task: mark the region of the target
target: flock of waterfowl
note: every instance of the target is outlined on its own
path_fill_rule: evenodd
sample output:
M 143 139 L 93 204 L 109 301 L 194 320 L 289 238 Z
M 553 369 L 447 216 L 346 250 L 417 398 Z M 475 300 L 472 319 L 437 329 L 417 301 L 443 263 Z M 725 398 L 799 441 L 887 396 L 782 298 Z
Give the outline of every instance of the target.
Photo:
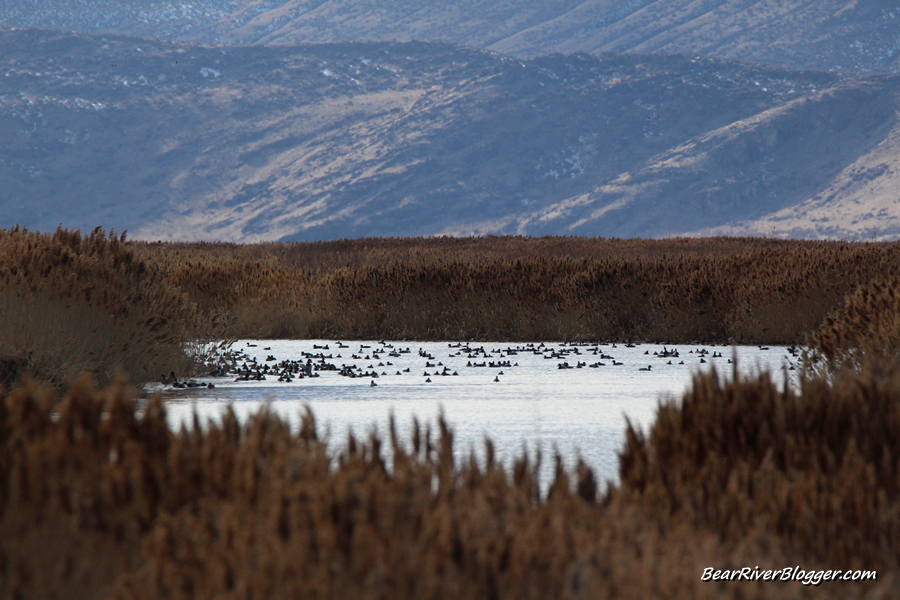
M 429 344 L 430 352 L 420 347 L 417 351 L 388 342 L 356 342 L 352 345 L 339 342 L 313 343 L 310 351 L 300 351 L 290 357 L 276 357 L 270 345 L 260 349 L 258 344 L 244 341 L 242 346 L 223 344 L 213 350 L 209 366 L 209 377 L 234 382 L 274 381 L 290 383 L 310 378 L 317 378 L 326 373 L 347 378 L 367 380 L 369 387 L 378 387 L 376 380 L 388 377 L 420 377 L 422 383 L 432 383 L 443 377 L 458 377 L 463 369 L 488 369 L 489 373 L 485 381 L 500 383 L 507 370 L 516 369 L 522 356 L 556 362 L 556 370 L 613 367 L 647 373 L 676 365 L 700 365 L 719 359 L 727 360 L 722 351 L 700 347 L 685 349 L 659 345 L 640 354 L 638 345 L 630 343 L 619 345 L 615 343 L 528 343 L 520 345 L 488 348 L 470 343 L 446 343 L 446 357 L 435 357 L 437 344 Z M 213 382 L 180 381 L 174 372 L 161 378 L 162 385 L 177 389 L 215 387 Z M 795 370 L 795 361 L 801 360 L 798 349 L 789 347 L 785 367 Z

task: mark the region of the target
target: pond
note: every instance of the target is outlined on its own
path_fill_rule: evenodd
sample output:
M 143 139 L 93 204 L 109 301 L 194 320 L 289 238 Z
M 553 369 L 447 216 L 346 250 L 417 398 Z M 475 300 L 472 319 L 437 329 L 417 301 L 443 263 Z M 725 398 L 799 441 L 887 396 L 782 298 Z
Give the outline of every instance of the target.
M 386 438 L 389 416 L 393 413 L 400 439 L 410 446 L 413 418 L 435 430 L 441 411 L 454 431 L 456 456 L 461 459 L 472 452 L 483 458 L 485 436 L 493 440 L 496 455 L 507 467 L 525 451 L 533 458 L 539 447 L 543 456 L 541 478 L 544 487 L 553 475 L 552 453 L 559 452 L 568 468 L 576 464 L 579 456 L 594 469 L 600 482 L 618 479 L 618 454 L 624 441 L 626 419 L 645 430 L 652 424 L 659 402 L 680 398 L 697 372 L 715 367 L 720 375 L 731 375 L 735 361 L 743 374 L 770 369 L 779 381 L 798 372 L 798 359 L 787 347 L 771 347 L 632 344 L 517 343 L 295 340 L 242 340 L 232 345 L 231 369 L 239 370 L 225 377 L 198 378 L 197 382 L 215 386 L 174 389 L 171 385 L 153 384 L 145 391 L 162 393 L 172 427 L 190 425 L 196 410 L 202 423 L 220 418 L 229 403 L 242 421 L 266 406 L 297 428 L 305 405 L 312 409 L 319 431 L 336 451 L 346 442 L 349 431 L 362 438 L 374 429 Z M 294 371 L 293 381 L 285 381 L 284 371 Z M 307 367 L 314 376 L 302 377 Z

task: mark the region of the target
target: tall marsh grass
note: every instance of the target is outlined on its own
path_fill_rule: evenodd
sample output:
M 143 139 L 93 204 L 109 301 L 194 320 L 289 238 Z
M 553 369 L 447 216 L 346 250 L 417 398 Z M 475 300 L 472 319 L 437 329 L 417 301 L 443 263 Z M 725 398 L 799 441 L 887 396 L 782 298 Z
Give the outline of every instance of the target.
M 790 552 L 817 563 L 879 569 L 900 575 L 900 378 L 900 364 L 888 368 L 866 363 L 860 372 L 843 370 L 828 376 L 802 378 L 800 391 L 778 387 L 769 376 L 723 380 L 714 373 L 695 376 L 692 387 L 678 402 L 661 406 L 648 436 L 629 427 L 620 462 L 621 487 L 612 493 L 628 503 L 644 505 L 651 510 L 716 531 L 723 541 L 739 544 L 760 535 L 780 540 Z
M 192 360 L 185 352 L 185 342 L 200 334 L 198 309 L 181 291 L 169 284 L 155 266 L 138 259 L 123 236 L 108 235 L 98 229 L 87 236 L 61 229 L 51 235 L 15 228 L 0 231 L 0 377 L 7 385 L 24 372 L 62 388 L 82 371 L 90 371 L 102 382 L 110 382 L 118 368 L 135 381 L 147 381 L 173 369 L 188 371 Z
M 857 288 L 900 267 L 900 246 L 895 243 L 863 244 L 733 238 L 638 240 L 559 238 L 484 237 L 343 240 L 338 242 L 245 245 L 215 244 L 137 244 L 137 254 L 160 269 L 199 306 L 226 321 L 232 337 L 294 337 L 395 339 L 568 340 L 628 339 L 687 343 L 700 340 L 739 343 L 800 344 Z
M 24 371 L 53 384 L 46 388 L 26 379 L 9 392 L 0 386 L 0 598 L 490 598 L 894 598 L 900 593 L 900 387 L 897 283 L 882 279 L 900 263 L 897 244 L 855 244 L 719 238 L 704 240 L 602 240 L 555 238 L 356 240 L 317 244 L 142 244 L 101 232 L 40 234 L 14 229 L 0 232 L 0 375 L 9 383 Z M 297 432 L 266 411 L 241 424 L 230 411 L 222 421 L 172 432 L 159 398 L 137 407 L 133 390 L 119 380 L 100 392 L 93 381 L 109 382 L 118 364 L 136 382 L 188 367 L 187 342 L 232 335 L 359 338 L 728 340 L 765 343 L 811 341 L 811 349 L 828 363 L 826 375 L 809 373 L 799 390 L 778 388 L 767 375 L 725 381 L 715 373 L 697 376 L 683 399 L 664 405 L 648 434 L 628 428 L 618 483 L 602 489 L 587 464 L 567 472 L 557 460 L 556 478 L 545 496 L 538 491 L 538 466 L 524 458 L 500 465 L 487 443 L 485 461 L 454 462 L 452 430 L 443 422 L 435 432 L 416 427 L 410 439 L 351 438 L 340 451 L 320 440 L 309 412 Z M 780 569 L 799 565 L 806 569 L 877 569 L 875 582 L 700 582 L 706 567 Z
M 895 277 L 888 279 L 877 279 L 859 287 L 845 299 L 844 303 L 833 311 L 811 336 L 811 346 L 814 352 L 813 359 L 823 359 L 828 368 L 843 367 L 859 369 L 863 363 L 879 360 L 891 365 L 900 362 L 900 280 Z
M 87 236 L 61 229 L 50 235 L 15 229 L 0 232 L 0 382 L 10 383 L 25 371 L 60 387 L 82 370 L 91 370 L 99 381 L 110 382 L 117 365 L 134 381 L 143 382 L 170 371 L 189 373 L 194 365 L 185 350 L 187 341 L 219 338 L 282 338 L 526 340 L 641 340 L 687 343 L 697 341 L 773 344 L 819 344 L 821 357 L 835 356 L 859 341 L 852 337 L 867 327 L 853 312 L 835 313 L 847 302 L 859 304 L 864 315 L 891 301 L 878 279 L 900 267 L 897 243 L 860 244 L 733 238 L 630 240 L 554 237 L 421 238 L 345 240 L 334 242 L 250 245 L 134 243 L 97 229 Z
M 799 394 L 777 389 L 768 376 L 725 382 L 712 374 L 698 377 L 680 404 L 666 405 L 646 438 L 631 430 L 621 457 L 621 483 L 601 492 L 589 467 L 583 464 L 570 473 L 560 466 L 548 494 L 538 493 L 537 466 L 523 457 L 506 466 L 495 461 L 488 443 L 486 463 L 454 460 L 452 430 L 443 422 L 435 433 L 415 427 L 411 439 L 351 438 L 339 453 L 317 437 L 313 416 L 307 413 L 298 432 L 266 411 L 241 425 L 229 411 L 221 423 L 172 432 L 158 398 L 137 414 L 128 389 L 120 383 L 98 393 L 87 376 L 74 383 L 54 413 L 52 394 L 31 384 L 0 395 L 0 597 L 29 598 L 412 598 L 893 598 L 900 592 L 897 544 L 900 521 L 897 452 L 900 379 L 895 373 L 870 374 L 846 373 L 835 386 L 826 381 L 808 381 Z M 876 582 L 825 582 L 817 588 L 797 582 L 700 581 L 704 568 L 780 569 L 797 565 L 806 570 L 855 569 L 878 570 Z M 384 458 L 383 445 L 391 445 L 391 463 Z

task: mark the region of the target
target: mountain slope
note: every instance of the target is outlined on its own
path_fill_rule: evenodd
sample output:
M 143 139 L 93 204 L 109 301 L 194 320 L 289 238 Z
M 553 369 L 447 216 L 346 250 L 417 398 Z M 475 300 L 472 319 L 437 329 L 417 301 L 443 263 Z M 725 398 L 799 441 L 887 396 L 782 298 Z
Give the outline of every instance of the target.
M 687 53 L 811 69 L 853 72 L 896 72 L 900 67 L 900 5 L 876 0 L 762 0 L 750 2 L 743 0 L 635 0 L 628 2 L 609 0 L 588 0 L 550 21 L 520 32 L 492 46 L 495 50 L 527 56 L 549 52 L 600 51 L 624 51 L 642 53 Z
M 348 0 L 199 0 L 188 3 L 170 0 L 8 0 L 0 4 L 0 25 L 121 33 L 166 39 L 235 44 L 300 44 L 314 42 L 432 40 L 463 44 L 521 57 L 556 53 L 593 52 L 678 53 L 743 60 L 808 69 L 869 73 L 897 72 L 900 68 L 900 4 L 878 0 L 561 0 L 435 2 L 424 0 L 388 0 L 377 2 Z
M 113 227 L 143 238 L 254 240 L 438 234 L 498 233 L 662 236 L 702 231 L 757 232 L 797 235 L 859 238 L 897 235 L 900 213 L 896 196 L 898 76 L 841 76 L 678 56 L 578 55 L 516 60 L 486 52 L 438 43 L 376 43 L 235 47 L 195 46 L 131 38 L 26 30 L 0 30 L 0 228 L 17 223 L 38 229 Z
M 656 156 L 615 180 L 591 191 L 574 206 L 565 203 L 549 206 L 538 219 L 567 222 L 570 233 L 581 233 L 596 228 L 601 213 L 604 233 L 628 236 L 651 230 L 657 235 L 692 233 L 779 234 L 794 237 L 865 237 L 872 234 L 900 236 L 896 221 L 868 222 L 869 232 L 860 222 L 872 209 L 862 210 L 867 202 L 874 202 L 885 217 L 896 214 L 900 188 L 896 187 L 897 145 L 896 93 L 875 82 L 834 86 L 700 135 Z M 875 181 L 887 193 L 878 195 L 858 189 Z M 838 217 L 837 202 L 855 205 L 843 218 Z M 798 206 L 797 200 L 806 194 L 813 197 Z M 818 216 L 809 211 L 812 206 L 821 206 Z M 799 215 L 809 213 L 809 218 L 800 220 Z

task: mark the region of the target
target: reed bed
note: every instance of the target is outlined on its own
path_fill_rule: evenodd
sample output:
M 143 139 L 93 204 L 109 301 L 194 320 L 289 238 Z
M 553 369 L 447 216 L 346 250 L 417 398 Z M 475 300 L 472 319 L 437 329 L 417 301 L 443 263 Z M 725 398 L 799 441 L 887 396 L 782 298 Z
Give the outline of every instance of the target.
M 598 259 L 673 258 L 689 256 L 720 256 L 770 248 L 814 246 L 819 242 L 752 237 L 670 238 L 656 240 L 636 238 L 595 238 L 572 236 L 490 236 L 476 237 L 450 237 L 366 238 L 316 242 L 239 244 L 222 242 L 142 243 L 138 245 L 153 254 L 185 257 L 189 256 L 236 257 L 242 260 L 261 260 L 275 258 L 289 268 L 321 272 L 343 267 L 358 268 L 396 262 L 406 264 L 425 261 L 436 262 L 449 258 L 468 263 L 537 258 L 583 258 Z
M 898 271 L 898 245 L 715 238 L 704 240 L 596 240 L 573 238 L 350 240 L 317 244 L 144 244 L 101 232 L 38 234 L 16 228 L 0 232 L 0 377 L 20 381 L 10 393 L 0 388 L 0 597 L 17 598 L 710 598 L 897 597 L 900 587 L 900 429 L 898 283 L 884 275 Z M 225 336 L 359 338 L 702 340 L 779 343 L 807 342 L 827 368 L 808 375 L 799 390 L 778 388 L 768 375 L 726 380 L 713 373 L 697 377 L 684 397 L 664 405 L 647 435 L 628 428 L 617 485 L 599 486 L 587 464 L 567 473 L 560 465 L 548 495 L 538 492 L 537 465 L 523 457 L 506 466 L 496 462 L 488 442 L 485 463 L 453 461 L 453 432 L 443 421 L 436 432 L 417 427 L 409 440 L 371 435 L 336 450 L 318 438 L 311 413 L 296 432 L 266 411 L 241 425 L 230 411 L 222 421 L 172 432 L 158 397 L 141 406 L 121 379 L 100 392 L 120 364 L 133 381 L 145 381 L 169 369 L 190 370 L 187 341 Z M 875 582 L 700 582 L 704 568 L 867 569 L 879 572 Z M 26 371 L 53 385 L 47 388 L 18 377 Z
M 844 367 L 858 370 L 863 363 L 879 360 L 888 364 L 900 363 L 900 279 L 877 279 L 858 288 L 846 298 L 845 302 L 831 313 L 811 337 L 812 358 L 826 365 L 827 370 Z
M 646 437 L 629 426 L 620 463 L 621 488 L 614 491 L 624 503 L 644 505 L 656 511 L 715 530 L 723 541 L 738 544 L 758 534 L 781 540 L 790 552 L 822 564 L 876 568 L 897 574 L 900 561 L 900 370 L 898 364 L 888 368 L 866 362 L 860 372 L 843 370 L 828 378 L 820 376 L 804 378 L 799 391 L 777 387 L 768 376 L 724 381 L 714 373 L 695 377 L 692 388 L 678 402 L 660 406 L 653 428 Z
M 159 268 L 198 305 L 226 320 L 232 337 L 511 340 L 643 340 L 685 343 L 697 341 L 800 345 L 851 292 L 900 267 L 900 246 L 895 243 L 868 244 L 735 238 L 636 240 L 561 238 L 484 237 L 343 240 L 338 242 L 245 245 L 217 244 L 137 244 L 136 253 Z
M 50 235 L 16 229 L 0 232 L 0 381 L 12 382 L 25 371 L 61 387 L 81 370 L 91 370 L 99 380 L 109 383 L 118 364 L 133 381 L 143 382 L 173 370 L 188 375 L 195 366 L 185 349 L 192 340 L 231 338 L 445 339 L 526 341 L 549 340 L 639 340 L 685 343 L 700 341 L 771 344 L 821 344 L 821 356 L 833 358 L 858 342 L 850 332 L 863 331 L 862 317 L 837 312 L 848 302 L 859 304 L 859 315 L 883 309 L 881 277 L 900 268 L 900 247 L 895 243 L 866 244 L 737 238 L 630 240 L 560 237 L 421 238 L 344 240 L 335 242 L 238 245 L 134 243 L 98 229 L 86 236 L 61 229 Z
M 441 421 L 438 432 L 416 427 L 410 439 L 351 438 L 342 450 L 331 449 L 317 436 L 313 416 L 307 413 L 297 432 L 266 411 L 241 425 L 230 411 L 220 423 L 171 431 L 158 398 L 138 411 L 122 382 L 98 393 L 88 375 L 74 383 L 55 412 L 52 392 L 30 383 L 0 395 L 0 596 L 8 598 L 438 598 L 891 598 L 899 592 L 897 538 L 900 527 L 898 463 L 900 377 L 897 372 L 843 373 L 837 381 L 809 380 L 799 393 L 777 389 L 768 376 L 725 382 L 713 374 L 699 376 L 680 403 L 666 404 L 646 438 L 631 429 L 621 457 L 621 483 L 601 492 L 587 464 L 569 472 L 558 465 L 556 478 L 546 496 L 537 491 L 537 465 L 522 457 L 509 466 L 497 463 L 487 442 L 486 463 L 454 462 L 452 429 Z M 824 583 L 817 587 L 795 582 L 700 581 L 706 567 L 780 569 L 799 565 L 805 570 L 877 569 L 877 581 Z M 385 460 L 383 446 L 390 445 L 392 460 Z
M 0 383 L 11 383 L 25 372 L 62 388 L 82 371 L 90 370 L 99 381 L 110 382 L 118 368 L 135 381 L 145 381 L 171 369 L 188 370 L 192 361 L 185 351 L 186 343 L 197 336 L 202 320 L 196 305 L 169 283 L 154 265 L 138 259 L 124 237 L 97 229 L 87 236 L 61 229 L 51 235 L 15 228 L 0 231 Z

